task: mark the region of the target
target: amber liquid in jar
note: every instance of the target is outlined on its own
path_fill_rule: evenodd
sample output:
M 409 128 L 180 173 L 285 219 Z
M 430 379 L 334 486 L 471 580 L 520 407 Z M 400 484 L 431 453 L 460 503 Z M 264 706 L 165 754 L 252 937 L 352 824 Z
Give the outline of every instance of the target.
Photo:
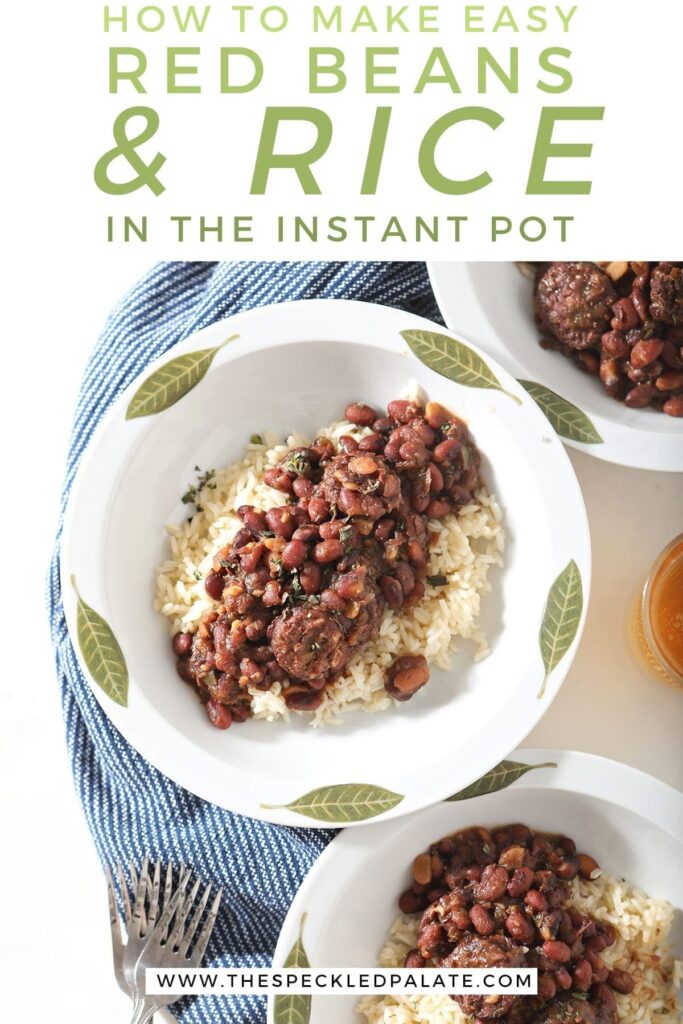
M 660 673 L 673 682 L 683 685 L 683 534 L 674 540 L 659 557 L 643 592 L 640 621 L 643 642 L 647 653 L 655 662 Z

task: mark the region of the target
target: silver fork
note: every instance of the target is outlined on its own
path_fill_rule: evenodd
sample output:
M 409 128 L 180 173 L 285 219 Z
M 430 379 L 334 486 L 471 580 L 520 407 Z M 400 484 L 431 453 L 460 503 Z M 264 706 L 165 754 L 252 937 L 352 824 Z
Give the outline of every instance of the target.
M 132 1024 L 146 1024 L 157 1010 L 176 1001 L 180 996 L 145 996 L 145 973 L 148 968 L 199 967 L 214 927 L 222 892 L 218 891 L 191 954 L 190 948 L 209 900 L 211 885 L 207 885 L 186 928 L 186 923 L 195 903 L 201 883 L 197 880 L 187 895 L 186 891 L 191 877 L 189 870 L 181 869 L 177 887 L 173 891 L 173 868 L 167 867 L 163 898 L 163 911 L 160 916 L 161 865 L 157 863 L 150 881 L 148 859 L 145 858 L 139 877 L 132 864 L 133 900 L 131 904 L 123 868 L 117 864 L 117 871 L 121 885 L 127 936 L 124 944 L 116 904 L 114 883 L 111 872 L 107 869 L 112 947 L 116 978 L 120 988 L 134 1000 Z

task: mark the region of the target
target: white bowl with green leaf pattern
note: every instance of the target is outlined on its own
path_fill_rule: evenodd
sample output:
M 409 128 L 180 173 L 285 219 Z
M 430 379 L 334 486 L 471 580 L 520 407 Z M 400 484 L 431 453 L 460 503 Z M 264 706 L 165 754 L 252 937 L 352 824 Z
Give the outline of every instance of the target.
M 62 544 L 64 603 L 69 629 L 83 669 L 100 704 L 121 733 L 157 768 L 196 794 L 231 810 L 289 825 L 356 825 L 377 817 L 397 817 L 437 801 L 482 775 L 521 741 L 544 714 L 566 675 L 582 632 L 590 583 L 590 541 L 581 493 L 564 448 L 529 395 L 498 365 L 423 319 L 390 308 L 354 302 L 315 300 L 261 308 L 220 322 L 183 341 L 139 377 L 109 410 L 86 451 L 71 495 Z M 450 671 L 433 670 L 431 683 L 411 701 L 374 715 L 350 713 L 341 726 L 313 730 L 303 716 L 290 724 L 249 721 L 224 732 L 213 728 L 194 692 L 177 678 L 165 620 L 154 611 L 155 568 L 166 556 L 165 523 L 182 521 L 187 511 L 180 499 L 197 466 L 217 468 L 239 459 L 249 435 L 271 429 L 284 437 L 294 429 L 309 433 L 339 417 L 352 399 L 383 407 L 415 380 L 431 397 L 465 418 L 483 455 L 483 474 L 502 506 L 507 542 L 504 567 L 491 574 L 492 592 L 484 596 L 481 621 L 490 641 L 491 655 L 475 664 L 473 645 L 463 642 Z M 414 352 L 442 371 L 433 371 Z
M 606 461 L 635 468 L 683 473 L 683 421 L 650 408 L 632 409 L 608 396 L 597 379 L 580 371 L 558 353 L 541 348 L 533 313 L 533 285 L 512 262 L 435 262 L 428 265 L 431 282 L 444 320 L 451 330 L 475 343 L 487 354 L 501 363 L 532 395 L 566 444 Z
M 273 959 L 274 967 L 296 964 L 316 968 L 374 967 L 398 913 L 397 898 L 410 885 L 412 860 L 432 843 L 450 833 L 472 826 L 496 827 L 511 822 L 522 822 L 536 830 L 569 835 L 581 850 L 595 857 L 604 872 L 638 887 L 653 898 L 669 901 L 677 911 L 669 939 L 675 956 L 683 957 L 683 874 L 680 869 L 683 853 L 683 794 L 648 775 L 619 762 L 584 753 L 544 749 L 521 749 L 466 791 L 400 821 L 378 823 L 363 830 L 341 833 L 325 850 L 306 877 L 287 914 Z M 269 999 L 267 1024 L 357 1024 L 364 1019 L 354 1012 L 359 996 L 278 996 Z

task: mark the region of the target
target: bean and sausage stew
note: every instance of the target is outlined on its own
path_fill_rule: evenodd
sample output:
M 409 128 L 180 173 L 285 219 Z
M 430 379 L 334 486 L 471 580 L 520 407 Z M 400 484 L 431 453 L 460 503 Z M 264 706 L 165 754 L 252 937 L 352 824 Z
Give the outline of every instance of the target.
M 606 268 L 591 262 L 555 262 L 539 266 L 535 280 L 534 304 L 537 323 L 544 333 L 541 346 L 562 352 L 582 371 L 598 376 L 607 394 L 632 408 L 652 407 L 674 417 L 683 416 L 683 264 L 667 262 L 624 262 L 607 264 Z
M 616 992 L 631 993 L 634 983 L 628 971 L 608 970 L 599 954 L 616 941 L 615 928 L 578 911 L 572 904 L 570 882 L 575 877 L 595 878 L 600 869 L 592 857 L 577 853 L 575 844 L 569 837 L 536 833 L 520 823 L 489 830 L 481 827 L 469 828 L 439 841 L 413 861 L 413 884 L 398 900 L 402 913 L 422 912 L 416 948 L 407 954 L 405 967 L 435 966 L 450 968 L 498 967 L 529 967 L 538 969 L 538 996 L 472 995 L 454 997 L 464 1011 L 479 1024 L 496 1020 L 503 1024 L 617 1024 Z
M 177 633 L 172 640 L 180 677 L 197 688 L 213 725 L 225 729 L 251 715 L 250 687 L 266 691 L 279 682 L 288 708 L 311 712 L 321 705 L 326 688 L 336 681 L 355 652 L 377 635 L 384 609 L 412 608 L 425 594 L 430 519 L 439 519 L 470 502 L 479 485 L 480 456 L 464 422 L 435 402 L 390 401 L 386 415 L 358 402 L 349 406 L 344 415 L 355 426 L 369 428 L 361 439 L 342 435 L 338 449 L 329 438 L 317 438 L 309 447 L 290 450 L 280 464 L 265 471 L 264 483 L 288 496 L 288 503 L 262 511 L 247 505 L 236 510 L 243 524 L 229 544 L 218 552 L 204 584 L 215 605 L 202 619 L 196 634 Z M 385 677 L 386 691 L 399 702 L 407 700 L 429 681 L 429 668 L 424 656 L 404 654 L 392 664 Z

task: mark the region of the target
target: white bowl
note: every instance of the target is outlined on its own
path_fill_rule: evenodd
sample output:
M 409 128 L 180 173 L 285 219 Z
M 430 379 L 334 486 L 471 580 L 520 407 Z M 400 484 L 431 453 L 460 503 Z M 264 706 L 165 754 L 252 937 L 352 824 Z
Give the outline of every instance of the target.
M 77 638 L 77 601 L 70 579 L 74 575 L 82 599 L 108 623 L 125 657 L 129 674 L 128 706 L 118 705 L 93 683 L 93 692 L 117 728 L 158 769 L 191 791 L 219 805 L 244 814 L 287 824 L 320 827 L 331 824 L 281 807 L 317 787 L 360 782 L 389 789 L 398 798 L 384 817 L 401 815 L 440 800 L 480 776 L 523 739 L 548 708 L 568 670 L 583 627 L 590 584 L 590 544 L 584 504 L 566 453 L 533 401 L 504 371 L 490 364 L 509 394 L 457 385 L 428 369 L 411 354 L 399 331 L 435 328 L 430 322 L 390 308 L 345 301 L 306 301 L 259 309 L 213 325 L 183 342 L 155 364 L 241 336 L 218 352 L 205 378 L 178 402 L 155 416 L 126 420 L 126 409 L 140 382 L 135 382 L 106 415 L 83 460 L 70 500 L 62 547 L 64 602 L 68 625 L 85 674 L 93 682 Z M 360 400 L 382 407 L 413 380 L 468 421 L 484 457 L 483 475 L 501 503 L 508 540 L 504 569 L 492 573 L 493 592 L 484 597 L 483 621 L 493 652 L 475 665 L 471 645 L 463 644 L 450 672 L 435 671 L 430 685 L 408 703 L 374 715 L 350 713 L 341 726 L 313 730 L 304 717 L 290 724 L 250 721 L 224 732 L 213 728 L 192 690 L 177 679 L 166 623 L 153 609 L 156 567 L 166 556 L 165 523 L 182 521 L 187 512 L 180 500 L 195 467 L 220 467 L 239 458 L 250 435 L 271 428 L 283 437 L 294 429 L 309 432 L 341 416 L 348 401 Z M 551 582 L 573 559 L 583 581 L 584 607 L 572 645 L 550 676 L 544 698 L 537 697 L 544 674 L 538 632 Z
M 302 939 L 312 967 L 374 967 L 398 912 L 396 899 L 411 884 L 410 867 L 415 856 L 443 835 L 474 825 L 492 826 L 518 821 L 542 831 L 572 836 L 579 848 L 595 857 L 605 873 L 624 879 L 644 890 L 650 897 L 668 900 L 677 910 L 670 942 L 677 955 L 683 955 L 683 875 L 680 870 L 683 853 L 683 795 L 649 776 L 617 762 L 582 753 L 526 749 L 511 755 L 516 761 L 528 764 L 556 763 L 557 767 L 532 770 L 504 791 L 459 802 L 441 803 L 400 821 L 376 824 L 363 830 L 342 832 L 325 850 L 307 876 L 288 912 L 274 955 L 274 966 L 282 966 L 299 933 L 303 914 L 307 915 Z M 309 1024 L 352 1024 L 360 1019 L 354 1013 L 357 996 L 318 997 L 313 997 Z M 273 999 L 269 999 L 268 1020 L 273 1021 Z
M 450 329 L 469 339 L 498 361 L 516 378 L 541 384 L 583 412 L 590 419 L 600 440 L 587 443 L 565 436 L 565 443 L 606 461 L 637 468 L 679 472 L 683 471 L 683 421 L 649 408 L 632 409 L 608 396 L 597 379 L 582 372 L 558 353 L 541 348 L 533 314 L 533 284 L 520 273 L 515 263 L 435 263 L 428 265 L 431 282 L 444 319 Z

